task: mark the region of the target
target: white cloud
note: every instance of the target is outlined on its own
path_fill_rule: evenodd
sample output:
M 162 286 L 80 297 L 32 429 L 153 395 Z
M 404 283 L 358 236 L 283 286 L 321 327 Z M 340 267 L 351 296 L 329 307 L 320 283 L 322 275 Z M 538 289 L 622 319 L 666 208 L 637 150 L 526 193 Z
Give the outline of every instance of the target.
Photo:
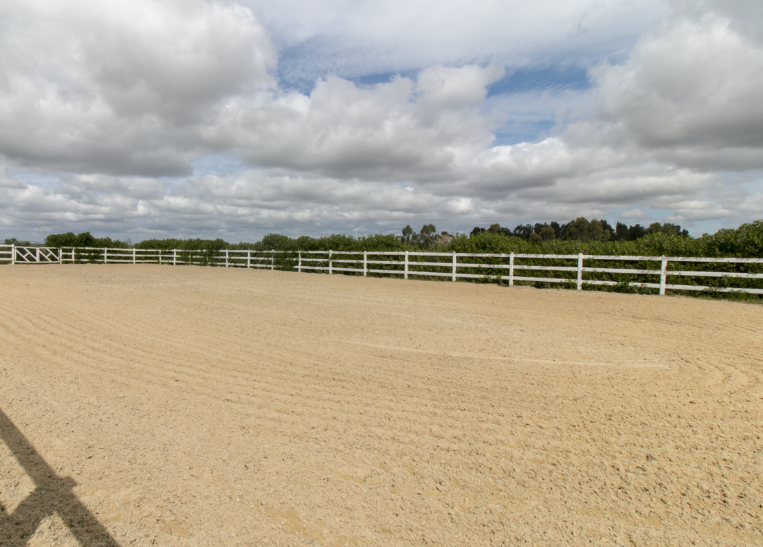
M 459 215 L 471 212 L 474 210 L 472 199 L 463 197 L 459 197 L 447 201 L 444 208 L 444 211 L 452 214 Z
M 561 59 L 583 64 L 600 62 L 603 58 L 629 50 L 644 30 L 655 24 L 666 11 L 666 6 L 660 0 L 539 0 L 532 2 L 521 0 L 472 0 L 468 2 L 456 0 L 441 0 L 434 5 L 427 0 L 381 0 L 366 2 L 331 0 L 266 2 L 261 0 L 245 0 L 274 32 L 285 56 L 281 70 L 287 80 L 313 80 L 331 73 L 351 78 L 368 74 L 416 70 L 436 64 L 460 65 L 472 63 L 511 66 L 557 62 Z
M 333 77 L 318 82 L 309 97 L 294 92 L 283 95 L 244 97 L 230 103 L 216 125 L 208 128 L 205 136 L 209 147 L 231 146 L 246 161 L 254 165 L 311 170 L 337 177 L 361 177 L 386 180 L 439 180 L 453 178 L 452 165 L 469 159 L 492 143 L 494 137 L 491 132 L 498 124 L 498 116 L 481 111 L 487 85 L 503 72 L 499 69 L 468 65 L 458 69 L 435 66 L 422 71 L 417 81 L 399 77 L 390 82 L 362 88 L 346 80 Z
M 129 3 L 96 0 L 75 2 L 10 0 L 0 8 L 0 16 L 6 21 L 0 43 L 0 153 L 20 164 L 68 171 L 161 175 L 190 173 L 189 161 L 199 144 L 199 127 L 216 115 L 221 102 L 232 96 L 273 86 L 269 71 L 275 67 L 276 56 L 265 30 L 246 8 L 228 2 L 137 0 Z
M 761 30 L 733 17 L 729 10 L 698 10 L 696 3 L 681 3 L 658 30 L 644 38 L 636 47 L 628 62 L 620 66 L 602 66 L 596 72 L 603 116 L 612 123 L 621 126 L 642 146 L 652 150 L 661 160 L 700 169 L 740 170 L 763 168 L 763 62 L 763 43 L 760 38 Z M 756 14 L 759 22 L 763 17 L 763 10 L 759 7 Z
M 348 52 L 354 40 L 375 48 L 397 17 L 414 21 L 422 6 L 415 3 L 377 24 L 369 14 L 385 4 L 342 4 L 348 11 L 312 24 L 304 13 L 294 14 L 295 29 L 272 39 L 273 21 L 235 3 L 218 0 L 139 0 L 127 6 L 121 2 L 6 2 L 0 9 L 9 30 L 0 36 L 0 199 L 1 225 L 34 234 L 82 228 L 117 236 L 200 235 L 252 240 L 272 231 L 319 234 L 334 231 L 395 231 L 407 223 L 434 222 L 442 229 L 469 231 L 472 225 L 614 215 L 634 219 L 646 209 L 685 223 L 719 219 L 730 225 L 763 215 L 760 181 L 763 159 L 763 36 L 750 20 L 760 14 L 745 3 L 677 2 L 662 24 L 642 37 L 623 64 L 601 64 L 592 71 L 596 88 L 580 91 L 525 92 L 487 99 L 488 86 L 503 76 L 505 62 L 491 62 L 478 51 L 492 51 L 503 7 L 465 19 L 462 4 L 444 4 L 433 18 L 444 23 L 439 31 L 456 45 L 473 41 L 471 64 L 452 54 L 433 55 L 441 40 L 431 26 L 417 38 L 408 26 L 388 59 L 423 39 L 431 64 L 417 65 L 415 75 L 366 86 L 330 74 L 317 80 L 309 95 L 280 88 L 277 80 L 277 46 L 323 34 L 355 19 L 364 21 L 343 46 Z M 553 10 L 550 2 L 541 5 L 512 4 L 517 41 L 502 42 L 503 55 L 544 59 L 567 31 L 573 44 L 614 41 L 606 21 L 620 20 L 624 12 L 642 13 L 636 3 L 557 3 L 548 23 L 553 39 L 528 38 L 528 50 L 522 51 L 520 38 L 538 31 L 537 9 Z M 495 134 L 508 124 L 533 122 L 550 115 L 558 124 L 537 140 L 495 146 Z M 221 155 L 237 159 L 236 169 L 193 176 L 191 164 Z M 43 173 L 58 181 L 42 185 L 29 175 Z M 745 186 L 730 181 L 729 174 L 747 172 Z

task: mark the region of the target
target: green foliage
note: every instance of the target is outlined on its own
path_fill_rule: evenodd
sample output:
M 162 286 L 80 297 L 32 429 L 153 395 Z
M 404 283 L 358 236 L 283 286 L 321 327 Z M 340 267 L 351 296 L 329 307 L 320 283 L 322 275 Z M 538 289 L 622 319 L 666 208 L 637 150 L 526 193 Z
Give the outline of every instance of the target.
M 140 249 L 155 249 L 168 250 L 172 249 L 187 250 L 199 250 L 216 252 L 223 249 L 231 247 L 228 243 L 221 239 L 209 240 L 197 239 L 184 240 L 176 239 L 167 239 L 161 240 L 153 239 L 141 241 L 133 247 Z
M 646 234 L 646 229 L 639 224 L 630 226 L 617 221 L 614 239 L 620 241 L 624 240 L 629 241 L 635 240 L 645 236 Z
M 212 264 L 217 253 L 224 249 L 258 251 L 269 266 L 271 250 L 288 252 L 272 255 L 275 268 L 289 270 L 296 269 L 298 251 L 336 251 L 358 253 L 334 257 L 334 267 L 351 267 L 340 260 L 361 260 L 363 251 L 389 252 L 431 250 L 473 254 L 538 254 L 571 255 L 563 259 L 541 259 L 515 258 L 516 266 L 576 266 L 578 252 L 586 255 L 763 258 L 763 220 L 745 224 L 736 229 L 723 229 L 714 234 L 691 239 L 678 225 L 654 223 L 648 229 L 638 228 L 651 233 L 631 240 L 619 224 L 615 239 L 608 239 L 607 233 L 614 233 L 605 221 L 578 219 L 566 225 L 527 225 L 513 232 L 494 224 L 487 230 L 476 227 L 470 235 L 437 234 L 434 225 L 425 225 L 417 235 L 408 225 L 403 231 L 403 236 L 377 235 L 357 238 L 339 234 L 318 238 L 304 236 L 293 238 L 278 234 L 270 234 L 258 242 L 230 244 L 222 240 L 180 239 L 146 240 L 133 246 L 140 249 L 203 251 L 202 256 L 195 254 L 194 264 Z M 698 277 L 670 275 L 667 283 L 710 287 L 709 291 L 680 294 L 706 297 L 761 301 L 760 296 L 720 292 L 725 288 L 763 288 L 763 280 L 725 277 Z M 657 283 L 659 278 L 653 274 L 622 274 L 607 272 L 586 272 L 585 279 L 611 281 L 616 285 L 584 285 L 585 290 L 595 290 L 634 293 L 655 293 L 657 289 L 635 286 L 630 283 Z M 478 282 L 499 282 L 508 272 L 505 258 L 480 257 L 472 259 L 459 258 L 459 273 L 471 273 Z M 515 276 L 537 278 L 532 281 L 516 282 L 540 287 L 571 288 L 576 287 L 576 271 L 527 270 L 516 268 Z M 46 245 L 57 247 L 106 247 L 127 248 L 130 244 L 105 238 L 98 239 L 86 232 L 76 236 L 72 233 L 51 235 L 46 238 Z M 682 270 L 716 272 L 763 273 L 762 264 L 694 263 L 673 261 L 668 268 L 672 271 Z M 585 260 L 585 267 L 659 270 L 659 262 L 655 260 L 631 261 L 610 261 L 590 259 Z M 409 273 L 415 279 L 417 271 L 438 269 L 434 267 L 416 266 L 416 262 L 441 262 L 440 272 L 448 272 L 452 264 L 449 257 L 411 256 Z M 102 251 L 81 249 L 76 252 L 76 261 L 98 261 Z M 400 269 L 394 265 L 376 265 L 371 269 Z M 437 278 L 420 276 L 424 279 L 449 280 L 447 276 Z M 562 284 L 543 279 L 564 279 Z M 313 265 L 328 266 L 321 255 L 321 262 Z M 463 264 L 481 264 L 471 267 Z
M 31 242 L 27 241 L 21 241 L 15 238 L 5 238 L 4 243 L 8 245 L 27 246 L 32 246 Z
M 410 225 L 406 225 L 402 230 L 402 236 L 400 239 L 402 243 L 410 247 L 415 247 L 419 249 L 427 250 L 434 249 L 441 245 L 443 241 L 451 237 L 446 231 L 441 234 L 436 234 L 436 227 L 432 224 L 428 224 L 423 226 L 419 233 L 414 233 Z
M 222 239 L 208 240 L 196 239 L 183 240 L 173 239 L 155 240 L 157 239 L 145 240 L 133 246 L 138 249 L 146 249 L 169 250 L 176 249 L 182 251 L 202 251 L 198 253 L 183 252 L 178 254 L 178 260 L 187 261 L 201 265 L 206 265 L 215 263 L 215 257 L 220 251 L 232 247 Z
M 494 223 L 486 230 L 480 227 L 475 227 L 469 236 L 474 236 L 486 231 L 497 234 L 516 237 L 535 243 L 550 241 L 556 239 L 584 241 L 598 241 L 623 240 L 630 241 L 638 239 L 650 234 L 663 233 L 670 236 L 675 235 L 688 237 L 688 231 L 675 224 L 667 223 L 660 224 L 656 222 L 645 228 L 638 224 L 631 226 L 618 222 L 615 229 L 604 219 L 600 220 L 594 219 L 590 221 L 582 216 L 566 224 L 556 222 L 519 225 L 512 230 Z
M 430 249 L 435 247 L 437 243 L 437 238 L 436 227 L 432 224 L 428 224 L 423 226 L 419 234 L 419 237 L 417 243 L 420 248 L 425 249 Z
M 712 238 L 712 245 L 708 245 L 707 249 L 714 247 L 719 256 L 758 257 L 763 257 L 763 220 L 758 220 L 751 223 L 745 224 L 736 229 L 722 229 L 711 236 L 704 235 L 702 239 Z
M 411 243 L 411 241 L 413 234 L 413 230 L 410 225 L 406 225 L 402 230 L 402 236 L 401 241 L 405 243 Z
M 665 223 L 661 224 L 659 222 L 655 222 L 650 225 L 645 231 L 645 235 L 648 235 L 658 233 L 663 233 L 669 236 L 688 236 L 688 230 L 682 230 L 681 226 L 669 223 Z
M 520 237 L 506 236 L 487 231 L 472 233 L 470 237 L 461 236 L 437 250 L 461 253 L 520 254 L 590 255 L 703 257 L 763 258 L 763 221 L 756 221 L 733 229 L 719 230 L 716 234 L 693 238 L 682 235 L 668 235 L 660 230 L 637 240 L 605 241 L 554 240 L 543 242 L 536 238 L 524 239 Z M 668 284 L 709 286 L 712 290 L 704 292 L 680 292 L 685 295 L 743 299 L 747 301 L 761 301 L 760 295 L 740 296 L 736 293 L 724 293 L 717 290 L 725 288 L 763 288 L 763 280 L 725 277 L 687 277 L 674 275 L 668 277 Z M 593 273 L 587 272 L 584 278 L 589 279 L 614 282 L 618 285 L 584 285 L 585 290 L 643 293 L 656 293 L 657 289 L 633 286 L 628 283 L 658 283 L 658 276 L 608 273 L 601 272 Z M 674 262 L 669 263 L 669 271 L 686 270 L 716 272 L 763 273 L 763 264 L 707 263 Z M 586 259 L 585 267 L 659 270 L 659 262 L 655 260 L 635 261 L 617 261 Z M 575 272 L 567 272 L 517 269 L 514 274 L 522 277 L 569 279 L 564 285 L 573 286 Z M 576 259 L 516 259 L 515 265 L 576 267 Z M 458 269 L 463 273 L 470 273 L 493 277 L 506 275 L 506 269 L 492 268 Z M 479 258 L 479 263 L 488 264 L 506 263 L 505 259 L 485 258 Z M 537 286 L 553 286 L 546 282 L 525 282 Z
M 567 225 L 562 238 L 564 240 L 572 240 L 586 242 L 604 242 L 611 239 L 612 233 L 610 229 L 605 229 L 604 221 L 595 220 L 589 221 L 581 216 Z
M 230 247 L 232 248 L 265 251 L 271 250 L 286 251 L 376 251 L 404 250 L 406 246 L 397 235 L 376 235 L 357 238 L 339 234 L 318 238 L 303 236 L 295 239 L 279 234 L 271 234 L 266 236 L 259 242 L 252 244 L 241 243 Z
M 545 226 L 540 229 L 540 231 L 533 235 L 538 235 L 543 242 L 548 241 L 555 240 L 556 236 L 554 228 L 549 226 Z
M 45 246 L 58 248 L 65 247 L 83 247 L 102 248 L 106 247 L 111 248 L 129 248 L 129 242 L 124 242 L 106 237 L 107 238 L 95 238 L 88 232 L 81 233 L 77 235 L 71 232 L 62 234 L 52 234 L 46 237 L 45 242 Z
M 263 249 L 280 250 L 299 250 L 299 246 L 297 241 L 284 235 L 276 234 L 269 234 L 263 238 L 261 242 Z
M 581 223 L 582 230 L 588 230 L 588 241 L 566 238 L 550 240 L 542 242 L 485 231 L 455 238 L 440 249 L 447 252 L 454 251 L 461 253 L 505 253 L 546 254 L 575 254 L 579 253 L 605 255 L 724 257 L 763 258 L 763 221 L 759 220 L 733 229 L 722 229 L 712 235 L 704 235 L 698 238 L 693 238 L 682 235 L 668 235 L 660 230 L 633 241 L 622 240 L 614 241 L 600 240 L 590 235 L 599 233 L 598 228 L 589 228 L 593 221 L 587 224 Z

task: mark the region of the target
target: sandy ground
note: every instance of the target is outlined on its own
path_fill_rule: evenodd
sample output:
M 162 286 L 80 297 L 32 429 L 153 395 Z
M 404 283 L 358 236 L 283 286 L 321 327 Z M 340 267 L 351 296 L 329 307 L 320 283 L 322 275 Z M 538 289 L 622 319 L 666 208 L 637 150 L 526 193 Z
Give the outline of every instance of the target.
M 684 545 L 759 545 L 763 543 L 763 306 L 687 299 L 430 282 L 194 267 L 85 265 L 0 267 L 0 457 L 0 545 L 330 545 L 514 545 L 519 544 Z

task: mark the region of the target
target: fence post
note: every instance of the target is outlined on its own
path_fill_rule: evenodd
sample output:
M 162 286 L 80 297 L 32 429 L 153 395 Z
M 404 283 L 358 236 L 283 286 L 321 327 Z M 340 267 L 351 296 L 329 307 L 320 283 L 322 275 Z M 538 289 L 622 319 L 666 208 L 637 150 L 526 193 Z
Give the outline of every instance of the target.
M 273 250 L 271 250 L 271 271 L 274 270 L 274 255 L 275 251 Z
M 59 260 L 59 265 L 63 264 L 62 263 L 62 248 L 59 248 L 58 256 Z
M 229 252 L 226 248 L 225 253 L 225 267 L 228 268 L 229 266 Z
M 301 251 L 298 251 L 298 273 L 301 273 Z
M 136 250 L 137 249 L 133 248 L 133 264 L 137 263 L 136 262 Z
M 583 253 L 578 253 L 577 280 L 577 290 L 582 290 L 583 280 L 582 278 L 583 274 Z
M 453 251 L 452 256 L 452 282 L 456 282 L 457 278 L 457 256 L 455 251 Z
M 404 270 L 404 279 L 408 279 L 409 262 L 408 261 L 408 251 L 405 251 Z
M 107 264 L 107 253 L 108 249 L 106 248 L 104 248 L 104 264 Z
M 363 277 L 367 277 L 368 270 L 367 263 L 367 251 L 364 251 L 363 256 Z
M 11 247 L 11 263 L 13 266 L 16 262 L 16 248 L 15 244 L 12 244 Z
M 173 249 L 173 261 L 172 265 L 175 266 L 176 264 L 176 256 L 177 250 L 175 249 Z
M 661 263 L 660 284 L 659 295 L 665 295 L 667 278 L 667 269 L 668 259 L 664 254 L 661 258 Z
M 159 259 L 158 257 L 159 265 L 163 264 L 162 263 L 162 251 L 163 250 L 159 249 Z
M 329 275 L 331 275 L 333 274 L 332 255 L 333 251 L 331 250 L 329 250 Z
M 75 264 L 75 249 L 76 248 L 72 247 L 72 264 Z
M 514 284 L 514 261 L 515 257 L 513 251 L 510 255 L 509 282 L 509 286 L 513 286 Z
M 37 247 L 35 253 L 35 260 L 38 264 L 40 260 L 39 251 L 39 247 Z

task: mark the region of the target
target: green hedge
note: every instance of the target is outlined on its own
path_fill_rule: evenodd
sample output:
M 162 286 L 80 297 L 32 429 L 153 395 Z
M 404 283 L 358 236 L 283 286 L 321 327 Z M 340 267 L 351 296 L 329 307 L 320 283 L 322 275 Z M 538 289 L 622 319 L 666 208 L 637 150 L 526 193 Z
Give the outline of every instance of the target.
M 469 238 L 459 236 L 441 250 L 461 253 L 499 253 L 575 255 L 579 253 L 590 255 L 699 257 L 763 258 L 763 221 L 756 221 L 733 229 L 723 229 L 712 235 L 705 235 L 699 238 L 655 234 L 633 241 L 603 242 L 552 241 L 541 244 L 534 244 L 519 238 L 484 232 Z M 583 279 L 614 281 L 620 285 L 614 287 L 585 285 L 585 290 L 656 292 L 656 289 L 637 289 L 626 284 L 634 282 L 659 283 L 659 277 L 655 275 L 641 275 L 586 272 Z M 750 288 L 763 289 L 763 279 L 756 279 L 668 276 L 668 284 L 708 286 L 713 289 L 730 288 Z M 715 272 L 763 273 L 763 264 L 706 263 L 674 262 L 669 263 L 668 270 Z M 660 270 L 660 261 L 618 261 L 585 259 L 584 267 Z M 518 259 L 514 260 L 516 265 L 576 266 L 576 260 Z M 576 279 L 576 272 L 557 272 L 517 270 L 514 275 L 523 276 Z M 506 275 L 503 270 L 483 268 L 474 272 L 490 276 Z M 497 263 L 499 259 L 481 258 L 480 262 Z M 554 286 L 535 282 L 535 286 Z M 753 300 L 760 297 L 749 295 Z
M 759 220 L 733 229 L 723 229 L 713 234 L 695 238 L 657 233 L 633 241 L 589 242 L 556 240 L 537 244 L 520 238 L 489 232 L 483 232 L 472 236 L 458 235 L 449 243 L 438 248 L 434 252 L 455 253 L 526 254 L 589 255 L 763 258 L 763 221 Z M 87 232 L 76 236 L 72 233 L 51 235 L 46 238 L 46 245 L 57 247 L 115 247 L 119 248 L 201 250 L 203 255 L 195 257 L 194 264 L 213 264 L 215 255 L 224 249 L 260 251 L 261 255 L 270 250 L 289 252 L 275 254 L 274 263 L 279 270 L 295 270 L 297 266 L 297 251 L 348 251 L 356 254 L 340 258 L 362 260 L 362 251 L 422 251 L 417 247 L 403 241 L 396 235 L 377 235 L 357 238 L 338 234 L 320 238 L 304 237 L 294 238 L 272 233 L 256 243 L 229 244 L 223 240 L 180 239 L 146 240 L 135 245 L 106 238 L 96 239 Z M 669 276 L 668 284 L 708 286 L 712 289 L 704 293 L 680 291 L 684 294 L 730 297 L 727 293 L 715 293 L 716 288 L 750 288 L 763 289 L 763 279 L 754 279 Z M 636 288 L 627 284 L 640 282 L 659 283 L 659 276 L 586 272 L 583 278 L 616 282 L 616 286 L 584 285 L 585 290 L 638 292 L 653 293 L 656 289 Z M 669 270 L 720 272 L 763 273 L 763 264 L 710 264 L 678 262 L 669 263 Z M 416 272 L 425 269 L 449 272 L 452 258 L 448 257 L 409 257 L 409 275 L 414 278 L 447 281 L 449 277 L 416 276 Z M 478 268 L 459 267 L 459 272 L 480 275 L 477 281 L 490 282 L 509 274 L 507 269 L 489 266 L 508 263 L 507 259 L 481 257 L 472 261 L 488 265 Z M 528 282 L 537 287 L 571 288 L 575 286 L 576 272 L 515 270 L 515 276 L 569 279 L 567 283 Z M 584 267 L 659 270 L 660 261 L 617 261 L 586 259 Z M 577 259 L 538 259 L 516 258 L 515 265 L 576 267 Z M 76 262 L 93 262 L 102 259 L 102 251 L 77 249 Z M 416 266 L 416 262 L 442 262 L 443 268 Z M 398 265 L 372 265 L 370 269 L 403 269 Z M 310 265 L 328 266 L 327 260 Z M 189 259 L 182 252 L 177 258 L 184 260 Z M 461 257 L 459 263 L 473 260 Z M 344 266 L 361 268 L 356 264 Z M 761 297 L 748 295 L 753 300 Z

